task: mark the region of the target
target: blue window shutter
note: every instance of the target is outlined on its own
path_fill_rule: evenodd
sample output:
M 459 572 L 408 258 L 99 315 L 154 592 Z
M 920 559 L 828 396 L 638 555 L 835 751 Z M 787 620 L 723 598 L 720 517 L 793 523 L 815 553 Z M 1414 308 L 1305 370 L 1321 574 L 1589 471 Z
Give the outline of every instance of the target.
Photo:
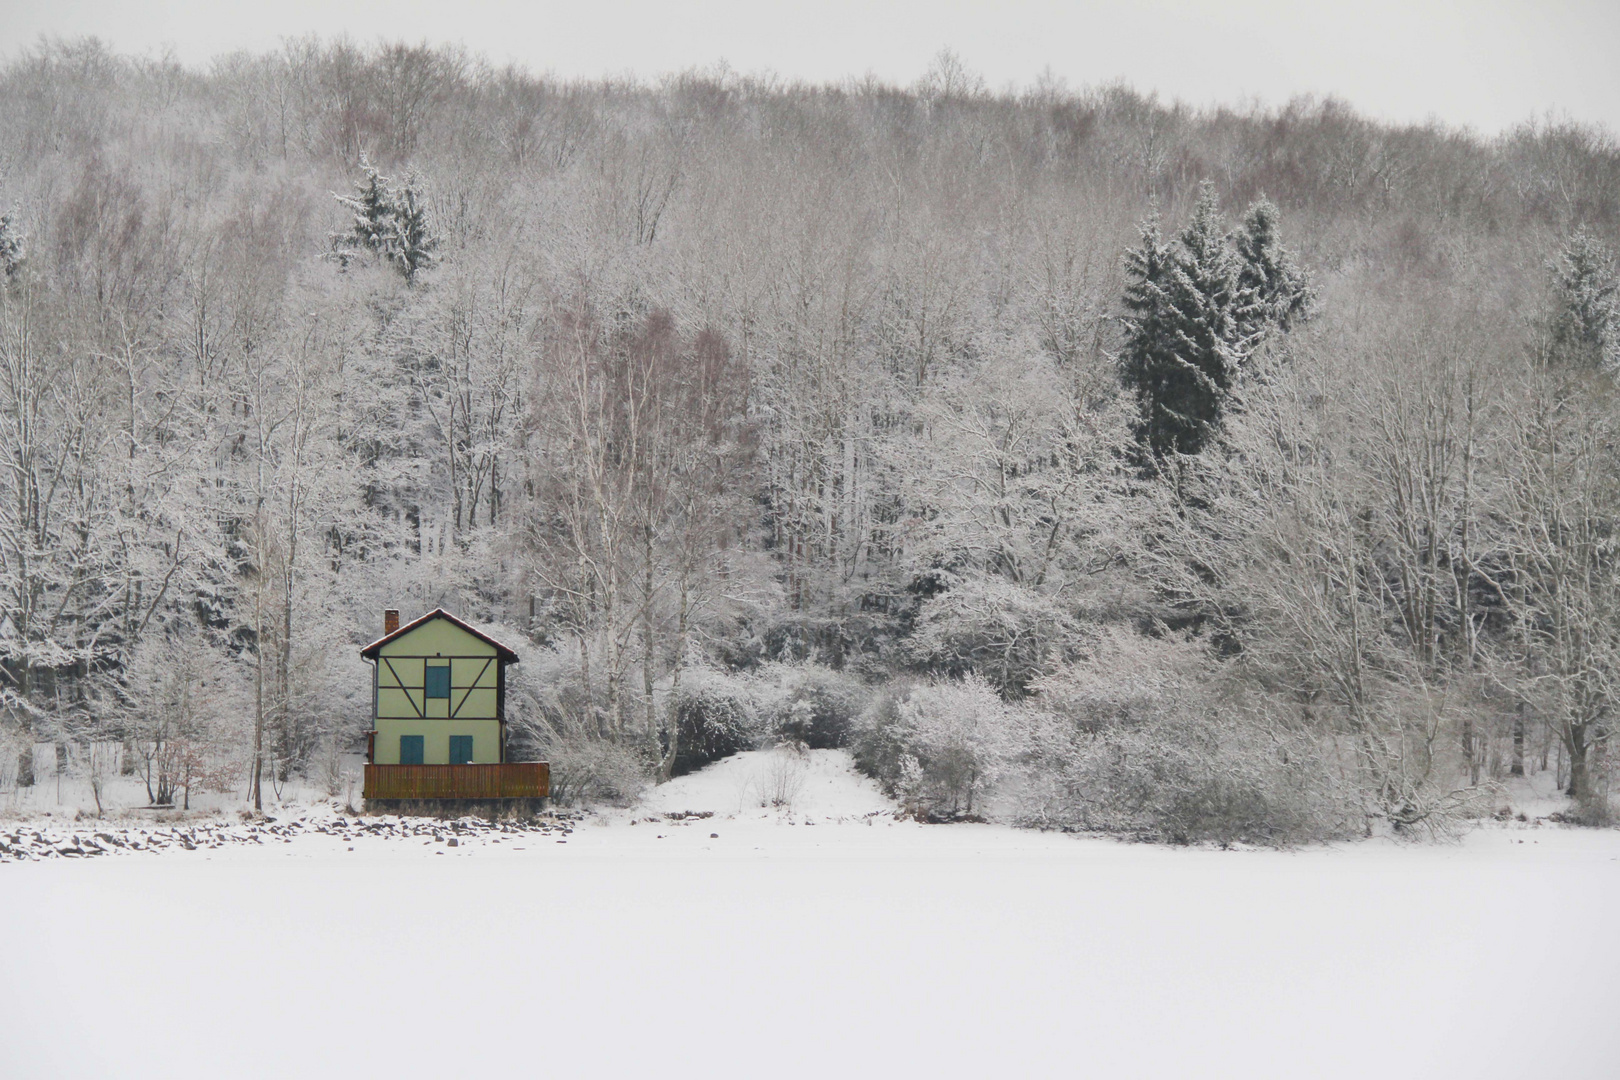
M 450 695 L 450 670 L 449 665 L 443 666 L 429 666 L 425 668 L 425 697 L 429 699 L 439 698 L 448 699 Z
M 417 765 L 423 764 L 424 742 L 424 737 L 420 735 L 401 735 L 400 740 L 400 764 Z
M 450 764 L 468 764 L 472 762 L 473 754 L 473 735 L 451 735 L 449 740 Z

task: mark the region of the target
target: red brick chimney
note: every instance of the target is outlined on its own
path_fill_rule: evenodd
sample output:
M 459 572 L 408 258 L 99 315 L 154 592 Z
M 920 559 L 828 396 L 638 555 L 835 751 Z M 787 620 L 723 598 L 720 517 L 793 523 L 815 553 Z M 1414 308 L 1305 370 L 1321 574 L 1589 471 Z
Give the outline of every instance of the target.
M 384 636 L 392 635 L 399 629 L 400 621 L 400 614 L 398 609 L 385 609 L 384 616 Z

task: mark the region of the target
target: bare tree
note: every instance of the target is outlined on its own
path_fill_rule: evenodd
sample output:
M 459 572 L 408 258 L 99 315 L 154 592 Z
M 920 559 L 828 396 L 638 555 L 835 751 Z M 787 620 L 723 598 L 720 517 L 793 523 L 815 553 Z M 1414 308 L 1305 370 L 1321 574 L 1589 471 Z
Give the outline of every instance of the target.
M 1594 797 L 1591 759 L 1606 745 L 1616 692 L 1614 673 L 1620 660 L 1620 566 L 1615 561 L 1614 524 L 1620 509 L 1620 491 L 1608 400 L 1612 391 L 1589 377 L 1539 366 L 1527 374 L 1510 423 L 1506 486 L 1511 533 L 1509 560 L 1513 572 L 1507 590 L 1524 644 L 1528 690 L 1548 717 L 1570 763 L 1568 794 L 1585 804 Z

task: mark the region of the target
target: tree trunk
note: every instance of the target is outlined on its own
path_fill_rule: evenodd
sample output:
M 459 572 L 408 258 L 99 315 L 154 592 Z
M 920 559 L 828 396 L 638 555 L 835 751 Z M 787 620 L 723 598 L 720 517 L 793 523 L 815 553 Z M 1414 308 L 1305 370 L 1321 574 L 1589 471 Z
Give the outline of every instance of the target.
M 256 595 L 255 604 L 255 714 L 252 767 L 250 782 L 250 794 L 255 811 L 262 811 L 262 775 L 263 769 L 264 703 L 263 621 L 260 615 L 260 602 Z
M 1586 724 L 1571 724 L 1568 730 L 1568 746 L 1570 767 L 1569 774 L 1569 784 L 1565 794 L 1579 801 L 1584 800 L 1590 795 L 1590 785 L 1588 773 L 1588 749 Z
M 1511 766 L 1509 772 L 1510 776 L 1521 777 L 1525 776 L 1525 743 L 1524 704 L 1521 700 L 1517 706 L 1512 732 L 1513 749 Z
M 1477 786 L 1479 782 L 1479 769 L 1477 760 L 1475 726 L 1471 716 L 1465 716 L 1462 725 L 1462 749 L 1467 767 L 1470 786 Z
M 654 692 L 655 687 L 654 660 L 653 596 L 655 587 L 653 557 L 653 531 L 650 523 L 643 523 L 643 596 L 641 625 L 643 690 L 644 694 L 644 731 L 649 743 L 656 744 L 657 736 L 655 717 Z
M 659 773 L 661 781 L 666 781 L 671 777 L 674 764 L 678 755 L 680 734 L 679 725 L 680 688 L 684 665 L 686 640 L 688 632 L 690 599 L 689 578 L 687 569 L 683 566 L 680 578 L 680 593 L 677 629 L 668 715 L 668 744 L 660 763 Z

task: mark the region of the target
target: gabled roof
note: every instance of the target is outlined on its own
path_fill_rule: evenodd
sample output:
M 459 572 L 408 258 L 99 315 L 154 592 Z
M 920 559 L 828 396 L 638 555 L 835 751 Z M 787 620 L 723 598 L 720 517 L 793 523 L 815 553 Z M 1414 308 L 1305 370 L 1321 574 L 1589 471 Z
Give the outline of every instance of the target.
M 498 659 L 503 663 L 515 663 L 520 660 L 516 652 L 482 632 L 442 609 L 435 609 L 361 649 L 360 655 L 366 659 L 376 659 L 384 645 L 407 634 L 431 620 L 440 619 L 446 620 L 462 630 L 496 649 Z

